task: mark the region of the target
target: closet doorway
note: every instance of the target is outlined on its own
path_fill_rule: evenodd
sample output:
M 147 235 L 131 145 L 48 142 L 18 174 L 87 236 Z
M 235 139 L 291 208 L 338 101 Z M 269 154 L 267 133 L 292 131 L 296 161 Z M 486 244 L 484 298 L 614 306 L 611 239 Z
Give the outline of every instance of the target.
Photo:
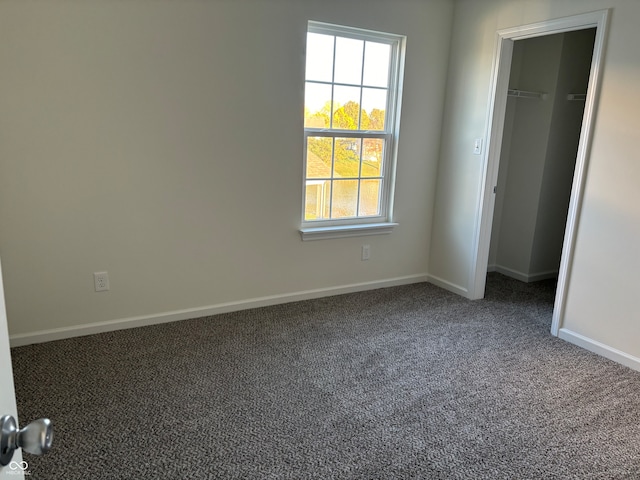
M 514 42 L 496 191 L 488 265 L 488 272 L 496 271 L 526 283 L 558 277 L 564 236 L 584 110 L 596 30 L 592 28 L 537 37 Z
M 478 214 L 473 262 L 471 272 L 469 298 L 483 298 L 487 272 L 493 269 L 527 282 L 557 276 L 558 280 L 552 322 L 551 333 L 557 336 L 563 314 L 586 173 L 602 66 L 608 9 L 498 31 L 492 76 L 488 116 L 489 127 L 481 198 Z M 571 71 L 585 63 L 588 72 L 585 85 L 584 76 L 572 77 Z M 578 134 L 570 143 L 565 137 L 577 130 Z M 580 116 L 581 123 L 572 124 L 568 119 Z M 566 178 L 570 179 L 569 191 L 559 186 L 568 183 Z M 541 118 L 544 111 L 550 116 Z

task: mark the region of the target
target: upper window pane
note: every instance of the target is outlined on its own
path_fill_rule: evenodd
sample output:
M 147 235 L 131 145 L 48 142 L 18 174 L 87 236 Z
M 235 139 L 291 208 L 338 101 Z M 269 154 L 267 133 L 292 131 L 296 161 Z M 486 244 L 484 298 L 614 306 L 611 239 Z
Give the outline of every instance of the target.
M 385 130 L 385 115 L 387 99 L 387 90 L 383 89 L 363 88 L 362 95 L 362 109 L 366 114 L 367 121 L 366 125 L 362 125 L 362 129 L 371 130 Z
M 365 45 L 363 80 L 363 84 L 369 86 L 388 87 L 389 77 L 389 70 L 391 49 L 391 45 L 367 41 Z
M 309 32 L 307 35 L 306 65 L 306 79 L 310 80 L 331 82 L 333 75 L 334 36 L 313 33 Z
M 360 115 L 360 97 L 361 91 L 360 87 L 334 86 L 333 109 L 333 119 L 332 128 L 337 129 L 355 130 L 359 129 Z
M 307 82 L 305 86 L 305 117 L 304 128 L 329 128 L 330 126 L 332 88 L 329 84 L 316 83 L 312 82 Z
M 361 40 L 357 40 L 341 37 L 336 37 L 335 70 L 334 83 L 343 83 L 357 85 L 361 85 L 362 81 L 362 74 L 363 56 L 364 42 Z
M 332 35 L 309 32 L 306 65 L 305 108 L 305 128 L 374 131 L 388 131 L 386 113 L 390 99 L 390 72 L 392 56 L 392 44 L 349 38 L 338 35 Z

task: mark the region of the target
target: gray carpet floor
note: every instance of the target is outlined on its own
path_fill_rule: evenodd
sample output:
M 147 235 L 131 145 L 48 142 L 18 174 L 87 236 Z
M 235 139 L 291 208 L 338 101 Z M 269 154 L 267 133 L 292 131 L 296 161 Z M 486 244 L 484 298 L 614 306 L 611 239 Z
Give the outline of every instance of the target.
M 25 454 L 30 479 L 632 479 L 640 479 L 640 374 L 549 335 L 554 292 L 554 283 L 524 284 L 490 273 L 486 300 L 471 302 L 426 283 L 331 297 L 12 349 L 19 410 L 22 423 L 45 415 L 52 419 L 55 430 L 54 449 L 42 458 Z

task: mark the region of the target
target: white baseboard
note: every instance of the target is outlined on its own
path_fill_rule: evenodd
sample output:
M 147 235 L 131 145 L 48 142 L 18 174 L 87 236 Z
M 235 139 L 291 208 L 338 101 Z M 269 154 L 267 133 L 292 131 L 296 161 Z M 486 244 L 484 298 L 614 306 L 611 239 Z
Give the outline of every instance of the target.
M 427 281 L 446 290 L 447 290 L 462 296 L 469 299 L 469 294 L 468 289 L 433 275 L 427 275 Z
M 521 272 L 499 265 L 492 265 L 488 270 L 488 272 L 497 272 L 523 282 L 527 283 L 550 279 L 557 278 L 559 273 L 558 270 L 540 272 L 536 273 L 528 274 Z
M 10 335 L 10 346 L 14 347 L 100 333 L 165 323 L 255 308 L 356 292 L 429 281 L 426 274 L 418 274 L 383 280 L 338 286 L 249 299 L 240 301 L 230 302 L 209 306 L 120 319 L 111 320 L 80 325 L 38 331 L 29 333 Z
M 564 340 L 597 354 L 637 371 L 640 371 L 640 358 L 633 356 L 572 331 L 564 328 L 559 331 L 558 337 Z

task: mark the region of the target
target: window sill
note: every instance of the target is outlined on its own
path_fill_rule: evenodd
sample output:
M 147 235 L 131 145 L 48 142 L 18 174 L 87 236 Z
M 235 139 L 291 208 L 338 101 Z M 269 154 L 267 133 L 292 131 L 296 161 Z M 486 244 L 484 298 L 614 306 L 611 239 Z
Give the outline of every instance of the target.
M 388 222 L 387 223 L 361 224 L 335 226 L 300 228 L 301 239 L 305 241 L 340 238 L 371 235 L 388 234 L 399 224 Z

